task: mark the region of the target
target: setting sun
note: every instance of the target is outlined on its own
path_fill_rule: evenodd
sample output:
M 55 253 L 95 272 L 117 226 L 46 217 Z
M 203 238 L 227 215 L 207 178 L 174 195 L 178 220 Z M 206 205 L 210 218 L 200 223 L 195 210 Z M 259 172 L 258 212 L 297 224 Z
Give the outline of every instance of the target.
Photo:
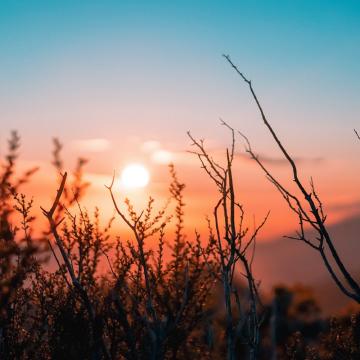
M 142 188 L 146 186 L 149 182 L 150 177 L 149 172 L 142 164 L 131 164 L 126 166 L 123 170 L 121 174 L 121 184 L 127 188 Z

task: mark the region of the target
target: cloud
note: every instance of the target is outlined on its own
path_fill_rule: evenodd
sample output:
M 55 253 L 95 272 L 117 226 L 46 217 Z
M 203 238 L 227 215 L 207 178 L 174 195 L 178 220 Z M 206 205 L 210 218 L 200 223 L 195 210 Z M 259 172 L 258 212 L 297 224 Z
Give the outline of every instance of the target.
M 158 164 L 168 164 L 174 161 L 174 153 L 168 150 L 164 149 L 162 145 L 159 141 L 153 140 L 150 140 L 143 142 L 140 149 L 147 154 L 152 162 Z
M 261 154 L 257 154 L 261 162 L 265 165 L 269 165 L 277 167 L 284 167 L 289 166 L 288 160 L 282 157 L 274 157 Z M 175 162 L 190 164 L 197 164 L 198 158 L 194 155 L 189 153 L 189 151 L 180 151 L 172 154 Z M 319 165 L 325 162 L 325 158 L 321 157 L 308 158 L 304 157 L 293 157 L 294 162 L 295 160 L 296 165 L 305 164 Z M 220 158 L 226 158 L 226 148 L 212 147 L 213 148 L 206 149 L 208 154 L 215 157 L 216 159 Z M 249 162 L 253 162 L 249 154 L 235 151 L 235 159 L 242 160 Z M 194 150 L 192 147 L 190 151 Z
M 348 212 L 359 212 L 360 210 L 360 200 L 356 200 L 356 201 L 343 202 L 339 202 L 330 204 L 325 204 L 325 209 L 330 211 L 339 212 L 345 211 Z
M 151 154 L 151 159 L 154 163 L 163 164 L 168 164 L 172 162 L 174 157 L 172 153 L 169 151 L 160 149 L 155 151 Z
M 141 150 L 146 153 L 152 153 L 161 148 L 161 146 L 160 142 L 154 140 L 151 140 L 143 142 L 141 146 Z
M 106 139 L 102 138 L 94 138 L 92 139 L 87 139 L 77 140 L 73 142 L 74 147 L 79 150 L 89 152 L 103 152 L 109 149 L 111 145 L 110 141 Z
M 258 157 L 261 162 L 265 165 L 281 166 L 288 166 L 289 164 L 288 160 L 284 158 L 278 157 L 270 157 L 265 155 L 259 154 L 258 153 Z M 300 164 L 319 164 L 324 162 L 325 160 L 324 158 L 320 157 L 313 158 L 293 157 L 293 159 L 297 165 Z M 249 155 L 248 154 L 238 153 L 236 157 L 241 158 L 249 161 L 253 161 Z

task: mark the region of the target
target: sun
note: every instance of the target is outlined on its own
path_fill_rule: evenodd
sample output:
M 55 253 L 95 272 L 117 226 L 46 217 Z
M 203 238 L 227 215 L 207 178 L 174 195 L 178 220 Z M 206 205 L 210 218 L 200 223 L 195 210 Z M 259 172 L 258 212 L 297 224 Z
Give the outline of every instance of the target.
M 133 189 L 136 188 L 142 188 L 148 185 L 150 179 L 150 175 L 148 169 L 144 166 L 141 164 L 134 163 L 126 166 L 123 170 L 121 174 L 121 183 L 124 187 Z

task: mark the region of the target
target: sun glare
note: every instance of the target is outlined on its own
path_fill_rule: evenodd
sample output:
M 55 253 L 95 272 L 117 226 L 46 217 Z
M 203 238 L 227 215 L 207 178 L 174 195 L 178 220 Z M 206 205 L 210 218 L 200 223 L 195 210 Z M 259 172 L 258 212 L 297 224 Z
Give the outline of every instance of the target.
M 129 188 L 142 188 L 146 186 L 149 182 L 150 178 L 149 172 L 143 165 L 139 164 L 131 164 L 126 166 L 123 170 L 121 174 L 121 183 L 124 187 Z

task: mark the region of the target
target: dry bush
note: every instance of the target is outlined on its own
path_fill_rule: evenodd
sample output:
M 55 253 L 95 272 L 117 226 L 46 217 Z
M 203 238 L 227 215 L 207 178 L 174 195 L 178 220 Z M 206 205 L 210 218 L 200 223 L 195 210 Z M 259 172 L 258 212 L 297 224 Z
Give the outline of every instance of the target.
M 18 195 L 14 186 L 7 192 L 3 207 L 8 215 L 12 212 L 11 195 L 16 203 L 15 207 L 22 215 L 23 240 L 14 241 L 17 228 L 7 223 L 7 231 L 3 231 L 2 239 L 12 243 L 3 251 L 1 281 L 2 296 L 9 290 L 9 297 L 1 296 L 4 315 L 1 319 L 1 357 L 21 359 L 63 359 L 111 358 L 146 359 L 204 357 L 211 347 L 210 342 L 204 341 L 209 320 L 213 313 L 210 294 L 215 283 L 208 264 L 203 261 L 203 254 L 212 250 L 202 247 L 199 234 L 192 242 L 187 241 L 183 233 L 184 202 L 182 193 L 185 186 L 178 181 L 174 168 L 170 166 L 171 180 L 169 192 L 171 201 L 175 202 L 175 212 L 169 216 L 166 206 L 158 212 L 154 212 L 154 200 L 150 198 L 146 209 L 138 217 L 129 201 L 125 200 L 127 223 L 133 231 L 134 238 L 124 241 L 111 235 L 112 218 L 105 228 L 101 228 L 98 208 L 92 216 L 79 205 L 87 185 L 82 178 L 83 159 L 79 161 L 71 186 L 67 184 L 67 174 L 60 175 L 59 189 L 50 210 L 42 209 L 49 221 L 49 230 L 43 230 L 58 265 L 58 270 L 46 269 L 33 255 L 30 225 L 32 218 L 30 214 L 32 202 L 27 202 L 23 195 Z M 170 242 L 165 239 L 165 229 L 172 217 L 176 223 L 176 231 Z M 54 164 L 58 170 L 62 170 L 62 162 L 60 157 L 61 143 L 55 141 Z M 171 243 L 170 260 L 164 261 L 164 247 Z M 145 242 L 156 239 L 158 243 L 157 249 L 150 248 Z M 107 266 L 108 272 L 99 271 L 101 267 Z M 14 165 L 15 157 L 12 155 L 10 165 Z M 24 239 L 26 247 L 20 250 Z

